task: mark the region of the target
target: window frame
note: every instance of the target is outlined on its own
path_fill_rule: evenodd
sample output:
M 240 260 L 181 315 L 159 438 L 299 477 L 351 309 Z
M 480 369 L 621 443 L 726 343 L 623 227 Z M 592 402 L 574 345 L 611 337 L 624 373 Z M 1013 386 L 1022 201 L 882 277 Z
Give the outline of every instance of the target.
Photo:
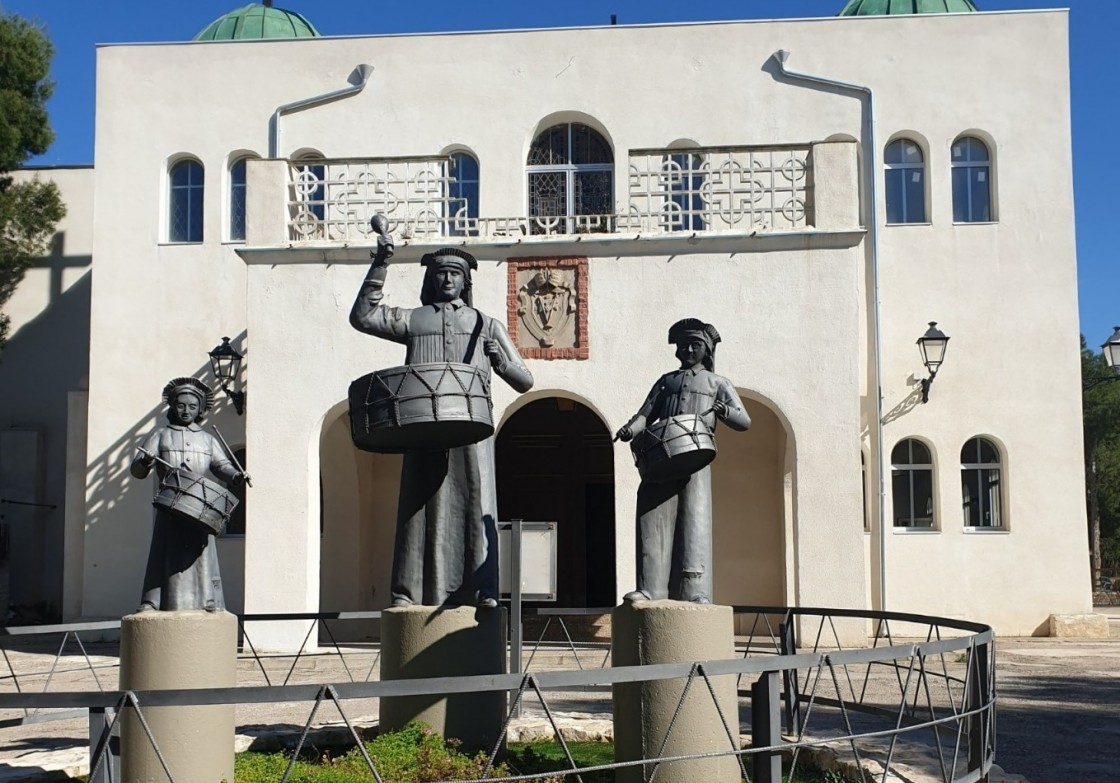
M 996 222 L 995 190 L 993 186 L 994 158 L 991 144 L 976 134 L 962 134 L 954 139 L 950 146 L 950 165 L 951 173 L 950 188 L 953 212 L 953 221 L 954 225 L 975 224 L 983 224 Z M 986 191 L 987 207 L 987 215 L 979 217 L 973 214 L 973 172 L 982 173 Z M 965 159 L 957 160 L 953 152 L 956 146 L 966 142 L 973 142 L 982 148 L 986 156 L 984 160 L 971 160 L 972 145 L 968 145 L 968 153 Z M 958 171 L 964 171 L 967 178 L 967 202 L 964 206 L 963 218 L 958 212 L 957 185 Z
M 191 156 L 182 156 L 171 162 L 167 169 L 167 204 L 166 213 L 167 223 L 166 240 L 168 244 L 184 245 L 201 244 L 205 239 L 205 215 L 206 209 L 205 166 L 198 158 Z M 176 223 L 174 214 L 178 198 L 186 199 L 185 237 L 175 236 Z M 192 233 L 192 191 L 198 191 L 197 204 L 198 216 L 197 239 Z M 183 167 L 187 167 L 188 183 L 180 185 L 175 183 L 176 171 Z M 199 182 L 193 182 L 190 175 L 195 168 L 199 174 Z
M 928 177 L 926 171 L 926 153 L 921 144 L 916 140 L 906 136 L 901 136 L 888 142 L 884 149 L 884 212 L 885 224 L 889 226 L 908 225 L 929 225 L 929 220 Z M 921 174 L 920 188 L 921 196 L 920 215 L 914 216 L 909 215 L 906 174 L 917 170 Z M 890 181 L 896 172 L 902 179 L 901 195 L 903 202 L 901 206 L 902 220 L 891 220 Z M 917 162 L 905 162 L 905 144 L 913 145 L 921 159 Z M 902 162 L 888 162 L 890 151 L 897 145 L 903 148 Z
M 707 179 L 707 175 L 702 156 L 693 149 L 681 148 L 673 150 L 667 155 L 663 167 L 667 188 L 666 214 L 671 218 L 669 230 L 673 232 L 686 231 L 703 231 L 708 229 L 708 220 L 705 216 L 707 205 L 701 192 Z M 677 208 L 670 208 L 668 204 L 675 204 Z M 687 165 L 682 164 L 681 159 L 687 160 Z M 687 183 L 687 187 L 680 186 Z
M 451 161 L 448 173 L 448 195 L 447 236 L 478 236 L 479 232 L 478 228 L 481 175 L 481 166 L 478 157 L 467 149 L 456 149 L 447 154 Z M 460 178 L 459 173 L 461 159 L 468 159 L 474 163 L 474 179 Z M 463 196 L 463 189 L 473 185 L 473 200 L 468 196 Z M 465 205 L 458 210 L 452 210 L 452 201 L 462 201 Z M 459 226 L 459 213 L 465 208 L 465 225 Z
M 529 221 L 531 233 L 544 233 L 533 229 L 544 224 L 534 221 L 553 219 L 563 223 L 567 234 L 578 233 L 577 218 L 597 214 L 614 215 L 616 194 L 615 169 L 615 150 L 605 135 L 588 123 L 573 121 L 555 123 L 544 128 L 535 134 L 530 145 L 525 167 L 526 215 Z M 575 185 L 578 174 L 604 172 L 610 173 L 609 213 L 576 213 Z M 532 174 L 563 173 L 565 183 L 565 213 L 561 215 L 533 215 L 533 197 Z M 573 129 L 577 126 L 582 126 L 599 138 L 611 157 L 611 163 L 579 164 L 573 163 Z M 556 164 L 529 164 L 530 160 L 538 141 L 558 127 L 564 127 L 566 131 L 566 163 Z
M 967 439 L 961 450 L 961 501 L 962 511 L 965 515 L 963 529 L 970 532 L 1006 532 L 1008 529 L 1006 521 L 1006 477 L 1003 450 L 995 440 L 989 437 L 978 435 Z M 975 502 L 979 508 L 977 516 L 982 520 L 984 516 L 983 506 L 986 498 L 990 506 L 993 495 L 993 487 L 996 505 L 994 515 L 989 512 L 989 518 L 993 517 L 998 520 L 998 524 L 967 524 L 972 515 L 966 508 Z M 972 472 L 976 474 L 976 486 L 980 490 L 978 498 L 974 501 L 966 501 L 966 475 Z M 980 462 L 982 444 L 987 444 L 997 457 L 995 462 Z M 965 459 L 965 452 L 972 444 L 976 444 L 975 452 L 976 460 L 967 463 Z M 996 472 L 994 486 L 989 480 L 988 487 L 984 486 L 983 471 Z
M 243 244 L 246 240 L 247 224 L 247 161 L 259 159 L 255 154 L 241 154 L 232 158 L 227 168 L 227 178 L 226 231 L 226 242 Z M 238 198 L 240 198 L 241 217 L 240 236 L 236 236 L 235 229 L 236 225 L 235 214 Z M 235 171 L 239 166 L 242 170 L 242 181 L 237 183 Z
M 901 533 L 939 533 L 938 518 L 937 483 L 936 460 L 932 447 L 922 440 L 914 437 L 900 439 L 891 450 L 891 498 L 892 530 Z M 915 474 L 921 471 L 927 472 L 929 476 L 929 525 L 914 524 L 915 520 L 927 518 L 915 516 Z M 898 508 L 899 497 L 895 490 L 895 478 L 900 471 L 908 473 L 909 516 L 910 524 L 898 524 Z M 924 448 L 929 456 L 929 462 L 914 462 L 913 444 L 917 444 Z M 906 444 L 908 448 L 907 458 L 909 462 L 895 462 L 895 453 L 899 447 Z

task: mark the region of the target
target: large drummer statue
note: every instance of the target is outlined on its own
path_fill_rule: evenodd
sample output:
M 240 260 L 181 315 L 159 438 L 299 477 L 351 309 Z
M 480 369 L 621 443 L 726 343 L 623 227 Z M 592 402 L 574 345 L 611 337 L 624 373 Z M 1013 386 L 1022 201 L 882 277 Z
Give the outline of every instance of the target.
M 222 611 L 225 607 L 214 530 L 201 523 L 187 520 L 157 503 L 149 555 L 144 578 L 142 599 L 138 611 L 182 611 L 191 610 Z M 163 399 L 167 406 L 167 426 L 158 428 L 146 437 L 131 465 L 131 474 L 138 479 L 147 478 L 154 463 L 162 487 L 171 471 L 184 470 L 199 477 L 209 471 L 224 482 L 241 484 L 248 476 L 233 464 L 220 443 L 199 425 L 213 404 L 214 393 L 208 385 L 193 377 L 181 377 L 168 382 L 163 391 Z
M 493 435 L 478 442 L 453 448 L 435 448 L 423 442 L 403 453 L 395 546 L 390 585 L 393 606 L 496 606 L 498 595 L 497 508 L 495 482 Z M 517 391 L 526 392 L 534 381 L 502 323 L 471 307 L 471 271 L 477 268 L 476 258 L 455 247 L 439 249 L 422 257 L 425 272 L 420 297 L 422 307 L 409 309 L 381 307 L 388 260 L 393 252 L 393 242 L 386 232 L 386 219 L 378 214 L 371 222 L 379 238 L 374 258 L 351 311 L 350 324 L 359 331 L 406 345 L 406 365 L 428 365 L 446 362 L 472 366 L 483 377 L 487 395 L 491 369 Z
M 637 559 L 637 589 L 624 597 L 631 602 L 665 598 L 704 604 L 712 602 L 712 504 L 709 462 L 715 453 L 712 435 L 717 418 L 735 430 L 745 431 L 751 423 L 730 380 L 714 373 L 714 352 L 721 339 L 715 327 L 692 317 L 675 323 L 668 332 L 668 342 L 676 345 L 676 357 L 681 363 L 680 369 L 663 375 L 652 388 L 640 410 L 616 433 L 619 440 L 645 439 L 643 447 L 661 456 L 684 449 L 683 460 L 688 465 L 690 447 L 708 445 L 707 457 L 691 464 L 695 471 L 681 476 L 670 471 L 642 476 L 637 499 L 638 548 Z

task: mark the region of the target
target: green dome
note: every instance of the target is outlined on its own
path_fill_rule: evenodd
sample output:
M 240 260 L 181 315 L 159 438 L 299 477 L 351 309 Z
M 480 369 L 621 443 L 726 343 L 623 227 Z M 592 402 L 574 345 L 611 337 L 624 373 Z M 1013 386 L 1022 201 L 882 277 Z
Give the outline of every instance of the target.
M 272 7 L 271 1 L 262 4 L 253 3 L 225 14 L 208 25 L 194 37 L 194 41 L 263 39 L 280 39 L 318 37 L 320 34 L 308 20 L 298 13 Z
M 974 12 L 980 10 L 969 0 L 850 0 L 838 14 L 838 16 L 908 15 L 914 14 Z

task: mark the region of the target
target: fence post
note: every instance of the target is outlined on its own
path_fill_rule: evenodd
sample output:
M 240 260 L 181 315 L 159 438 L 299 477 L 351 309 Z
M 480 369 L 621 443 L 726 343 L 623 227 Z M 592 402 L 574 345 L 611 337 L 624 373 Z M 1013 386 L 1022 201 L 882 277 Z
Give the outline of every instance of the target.
M 796 669 L 788 669 L 782 671 L 782 681 L 784 693 L 784 726 L 787 733 L 792 734 L 799 733 L 801 728 L 801 717 L 798 673 Z M 787 610 L 785 618 L 779 627 L 780 652 L 782 656 L 796 655 L 797 651 L 793 613 Z
M 120 782 L 119 767 L 119 741 L 111 735 L 113 717 L 105 707 L 89 708 L 88 718 L 89 744 L 89 783 L 116 783 Z M 104 747 L 105 757 L 95 778 L 93 774 L 99 750 Z
M 988 643 L 972 646 L 968 658 L 968 665 L 971 672 L 970 684 L 965 708 L 969 711 L 979 709 L 989 701 L 990 691 Z M 988 751 L 989 724 L 991 717 L 990 712 L 985 710 L 968 718 L 968 772 L 982 770 Z M 986 780 L 986 776 L 981 776 L 980 781 Z
M 780 688 L 778 672 L 764 672 L 751 688 L 751 707 L 752 715 L 751 728 L 752 748 L 775 746 L 781 744 L 780 723 Z M 753 783 L 781 783 L 781 756 L 777 750 L 753 753 Z
M 512 519 L 511 524 L 511 557 L 510 561 L 511 571 L 510 635 L 511 633 L 510 669 L 511 673 L 521 673 L 523 648 L 522 605 L 522 543 L 523 519 Z M 521 717 L 522 706 L 519 702 L 514 709 L 514 717 Z

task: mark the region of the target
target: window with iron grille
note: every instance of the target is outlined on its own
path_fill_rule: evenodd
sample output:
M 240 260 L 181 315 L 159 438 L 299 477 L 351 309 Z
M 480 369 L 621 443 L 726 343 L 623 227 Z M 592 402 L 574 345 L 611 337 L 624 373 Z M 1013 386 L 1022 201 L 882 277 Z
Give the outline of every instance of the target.
M 529 215 L 532 233 L 574 233 L 608 231 L 614 210 L 613 187 L 613 152 L 604 137 L 589 126 L 578 123 L 566 123 L 550 127 L 538 135 L 531 146 L 527 161 Z
M 192 159 L 178 161 L 169 171 L 169 242 L 198 243 L 203 241 L 204 169 L 201 163 Z
M 234 162 L 230 169 L 229 210 L 229 240 L 234 241 L 245 241 L 247 183 L 246 170 L 247 157 L 242 157 Z

